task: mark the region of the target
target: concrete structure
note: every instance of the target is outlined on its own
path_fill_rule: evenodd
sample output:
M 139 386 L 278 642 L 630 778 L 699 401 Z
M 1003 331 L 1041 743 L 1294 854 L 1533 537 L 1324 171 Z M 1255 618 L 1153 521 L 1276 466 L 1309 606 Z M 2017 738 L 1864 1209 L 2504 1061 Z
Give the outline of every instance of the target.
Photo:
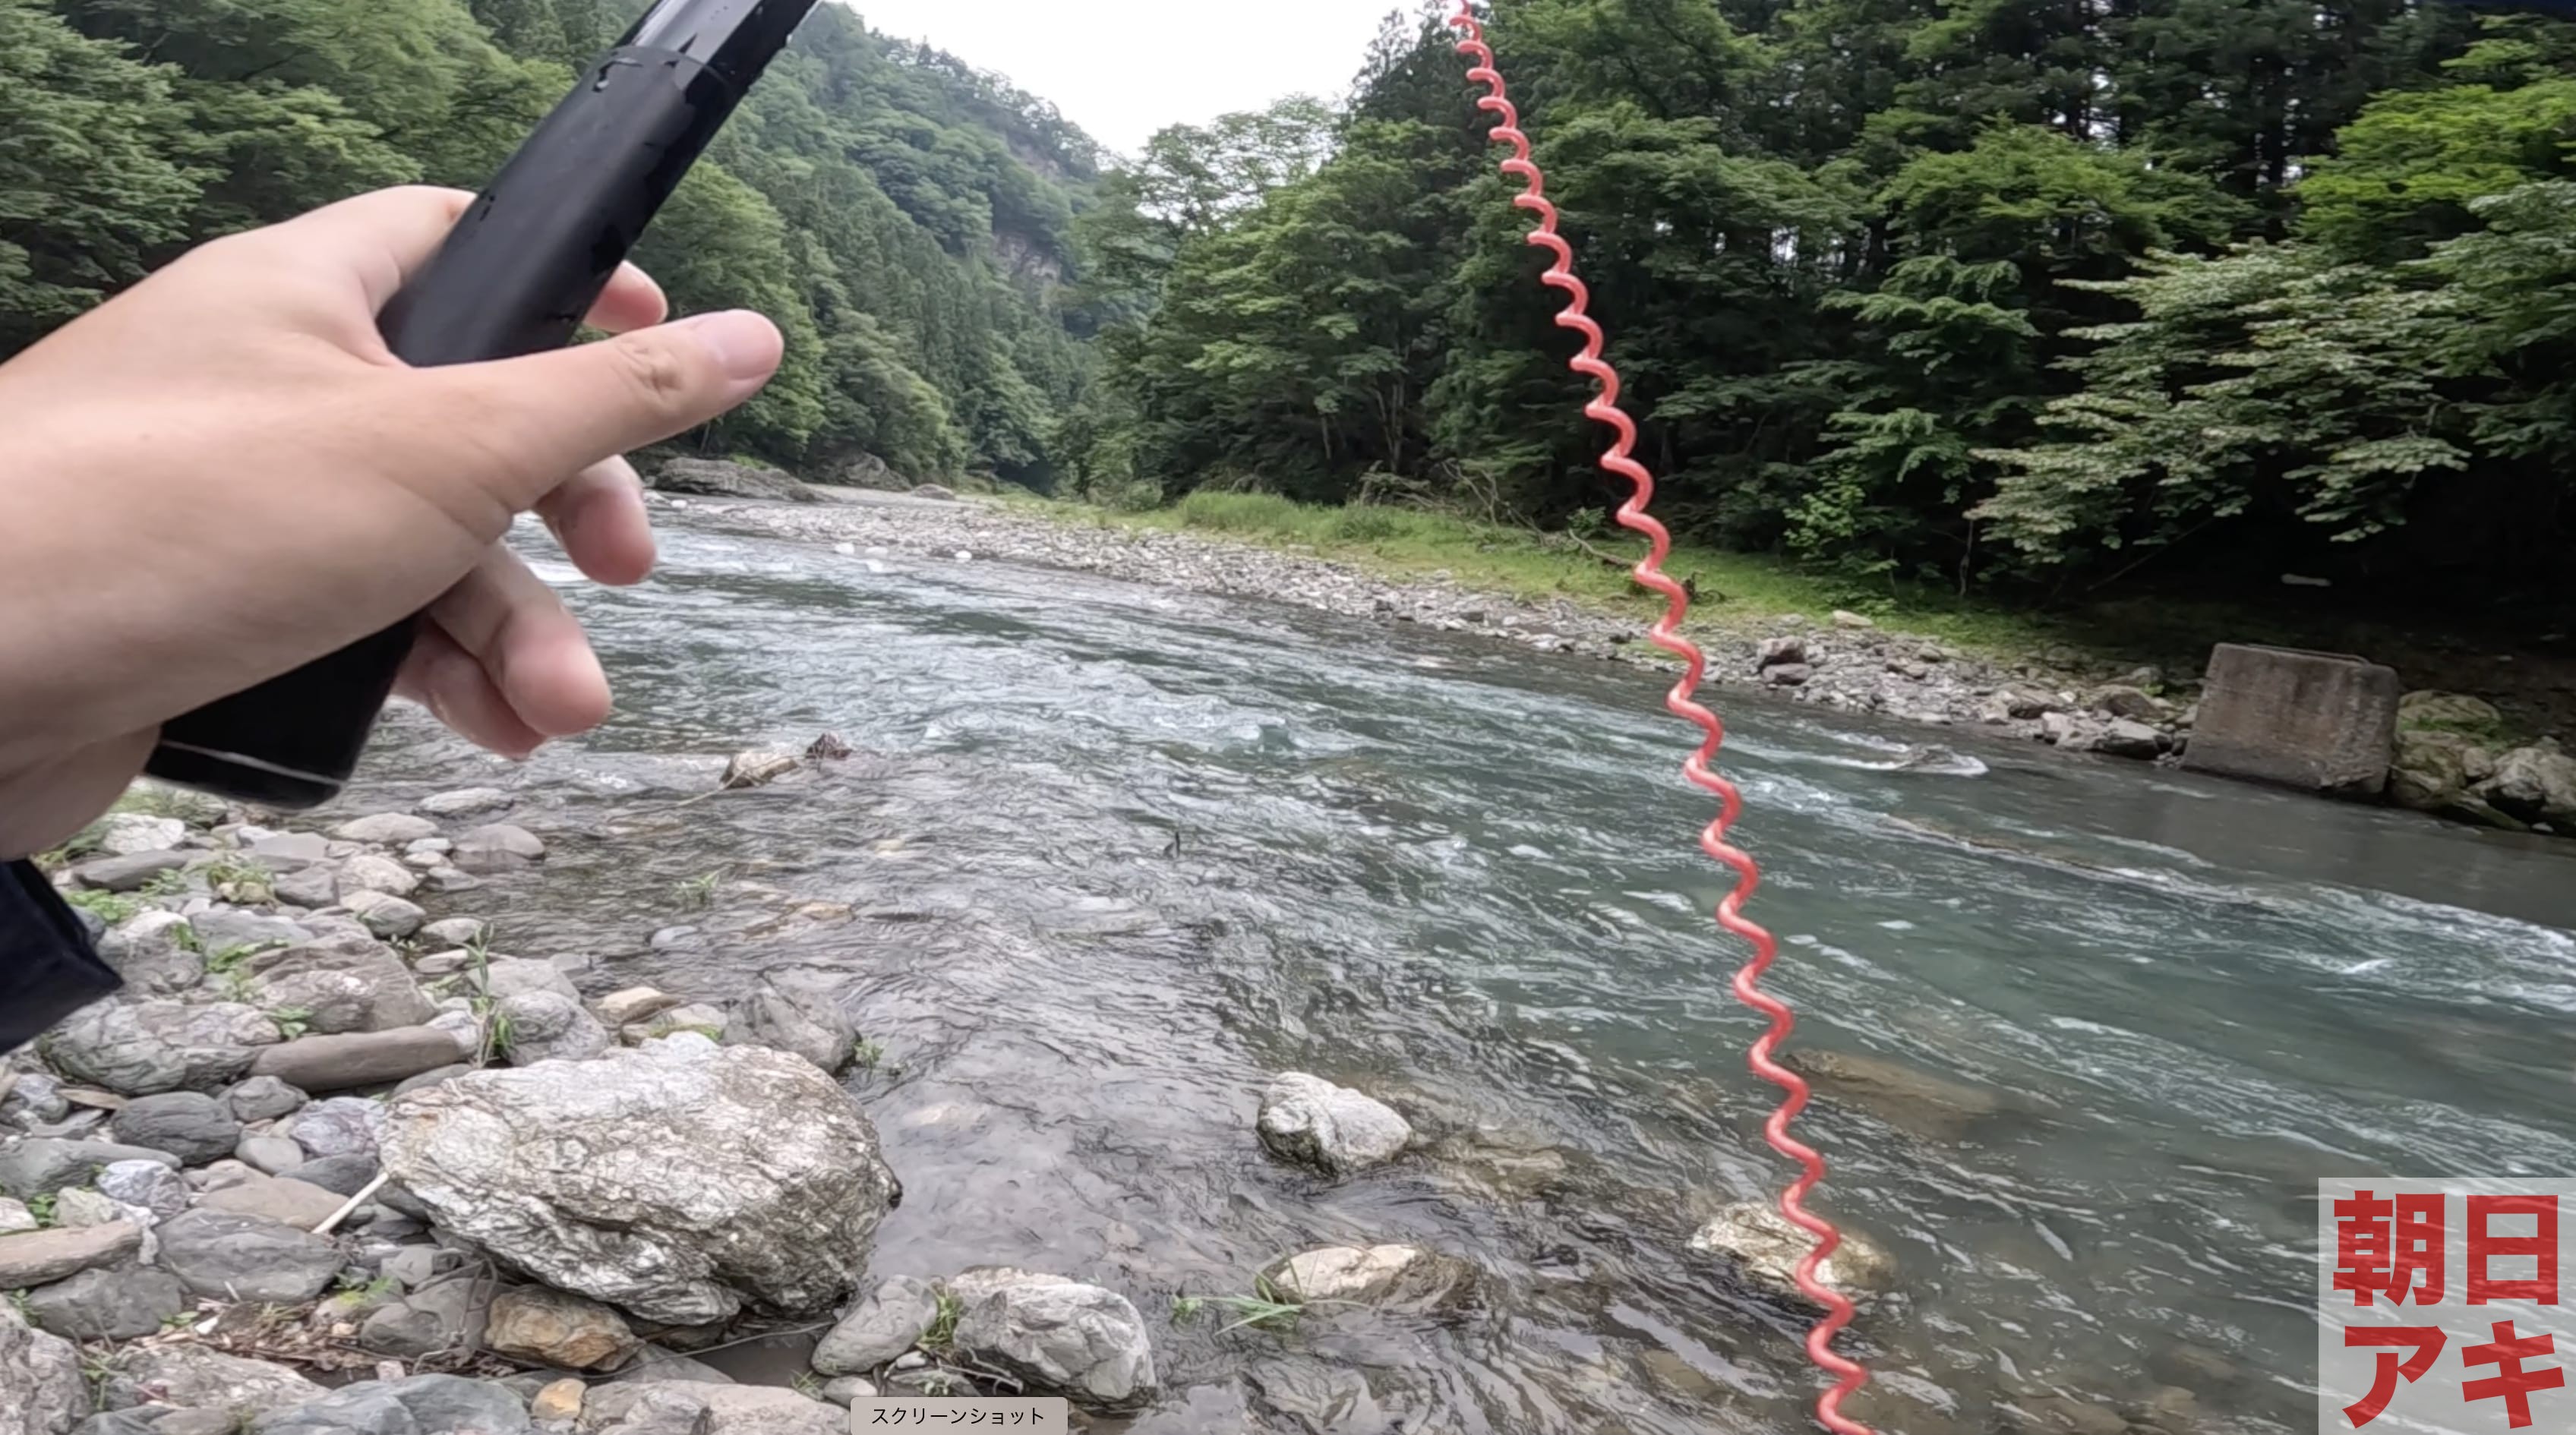
M 2395 670 L 2353 656 L 2224 643 L 2214 649 L 2183 765 L 2186 769 L 2339 795 L 2373 797 L 2383 792 L 2393 751 L 2400 686 Z

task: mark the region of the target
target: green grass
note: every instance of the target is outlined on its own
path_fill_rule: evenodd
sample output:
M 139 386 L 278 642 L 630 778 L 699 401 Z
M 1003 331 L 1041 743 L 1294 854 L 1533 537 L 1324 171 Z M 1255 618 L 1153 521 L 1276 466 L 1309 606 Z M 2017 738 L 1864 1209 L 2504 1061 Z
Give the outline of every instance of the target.
M 711 905 L 714 892 L 724 876 L 723 869 L 715 869 L 673 884 L 671 890 L 674 903 L 683 911 L 703 910 Z
M 1420 578 L 1445 569 L 1462 587 L 1544 602 L 1561 596 L 1593 608 L 1617 608 L 1647 618 L 1660 601 L 1634 587 L 1623 565 L 1640 555 L 1643 545 L 1620 529 L 1577 537 L 1489 523 L 1447 513 L 1407 507 L 1306 505 L 1272 494 L 1201 490 L 1168 507 L 1132 512 L 1041 500 L 1019 501 L 1066 522 L 1216 534 L 1267 547 L 1308 551 L 1392 578 Z M 2056 623 L 1928 587 L 1861 583 L 1771 557 L 1688 545 L 1676 547 L 1664 566 L 1694 586 L 1694 625 L 1723 629 L 1761 628 L 1794 613 L 1821 621 L 1837 608 L 1861 612 L 1884 624 L 1985 653 L 2025 653 L 2069 640 Z
M 64 897 L 68 904 L 92 913 L 111 926 L 120 925 L 141 913 L 144 904 L 135 896 L 92 889 L 65 892 Z
M 935 1292 L 936 1315 L 917 1343 L 924 1351 L 939 1352 L 953 1348 L 956 1328 L 962 1313 L 962 1301 L 944 1287 Z
M 852 1062 L 861 1070 L 876 1071 L 884 1060 L 885 1050 L 881 1043 L 873 1039 L 861 1038 L 853 1045 Z

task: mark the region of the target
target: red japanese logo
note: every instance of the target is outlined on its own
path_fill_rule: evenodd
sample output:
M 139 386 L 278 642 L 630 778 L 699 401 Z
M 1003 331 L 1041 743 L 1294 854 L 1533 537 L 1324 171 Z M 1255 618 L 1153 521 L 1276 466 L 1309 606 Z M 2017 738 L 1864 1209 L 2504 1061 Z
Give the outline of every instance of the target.
M 2319 1183 L 2320 1427 L 2322 1431 L 2564 1431 L 2576 1426 L 2576 1396 L 2567 1395 L 2566 1357 L 2576 1356 L 2576 1328 L 2561 1307 L 2558 1250 L 2562 1197 L 2576 1196 L 2576 1182 L 2496 1180 L 2411 1180 L 2353 1178 Z

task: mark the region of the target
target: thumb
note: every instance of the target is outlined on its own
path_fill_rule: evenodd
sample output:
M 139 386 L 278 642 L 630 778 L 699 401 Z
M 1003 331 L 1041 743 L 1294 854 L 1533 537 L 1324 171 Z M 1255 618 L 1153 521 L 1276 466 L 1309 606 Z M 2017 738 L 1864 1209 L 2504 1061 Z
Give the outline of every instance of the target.
M 445 390 L 440 408 L 482 433 L 481 452 L 497 462 L 477 477 L 514 512 L 526 510 L 562 482 L 595 463 L 665 439 L 719 416 L 753 396 L 773 376 L 783 357 L 783 337 L 771 320 L 751 311 L 733 309 L 641 329 L 604 340 L 519 358 L 414 371 Z

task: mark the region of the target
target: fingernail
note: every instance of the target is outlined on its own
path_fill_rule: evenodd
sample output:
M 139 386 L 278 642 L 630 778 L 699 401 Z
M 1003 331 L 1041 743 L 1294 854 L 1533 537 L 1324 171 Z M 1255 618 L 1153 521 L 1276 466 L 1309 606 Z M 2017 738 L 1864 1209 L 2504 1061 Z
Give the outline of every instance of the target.
M 731 310 L 695 316 L 680 322 L 676 327 L 688 330 L 705 347 L 727 377 L 743 384 L 767 379 L 777 368 L 783 351 L 783 340 L 775 325 L 764 316 L 749 310 Z

